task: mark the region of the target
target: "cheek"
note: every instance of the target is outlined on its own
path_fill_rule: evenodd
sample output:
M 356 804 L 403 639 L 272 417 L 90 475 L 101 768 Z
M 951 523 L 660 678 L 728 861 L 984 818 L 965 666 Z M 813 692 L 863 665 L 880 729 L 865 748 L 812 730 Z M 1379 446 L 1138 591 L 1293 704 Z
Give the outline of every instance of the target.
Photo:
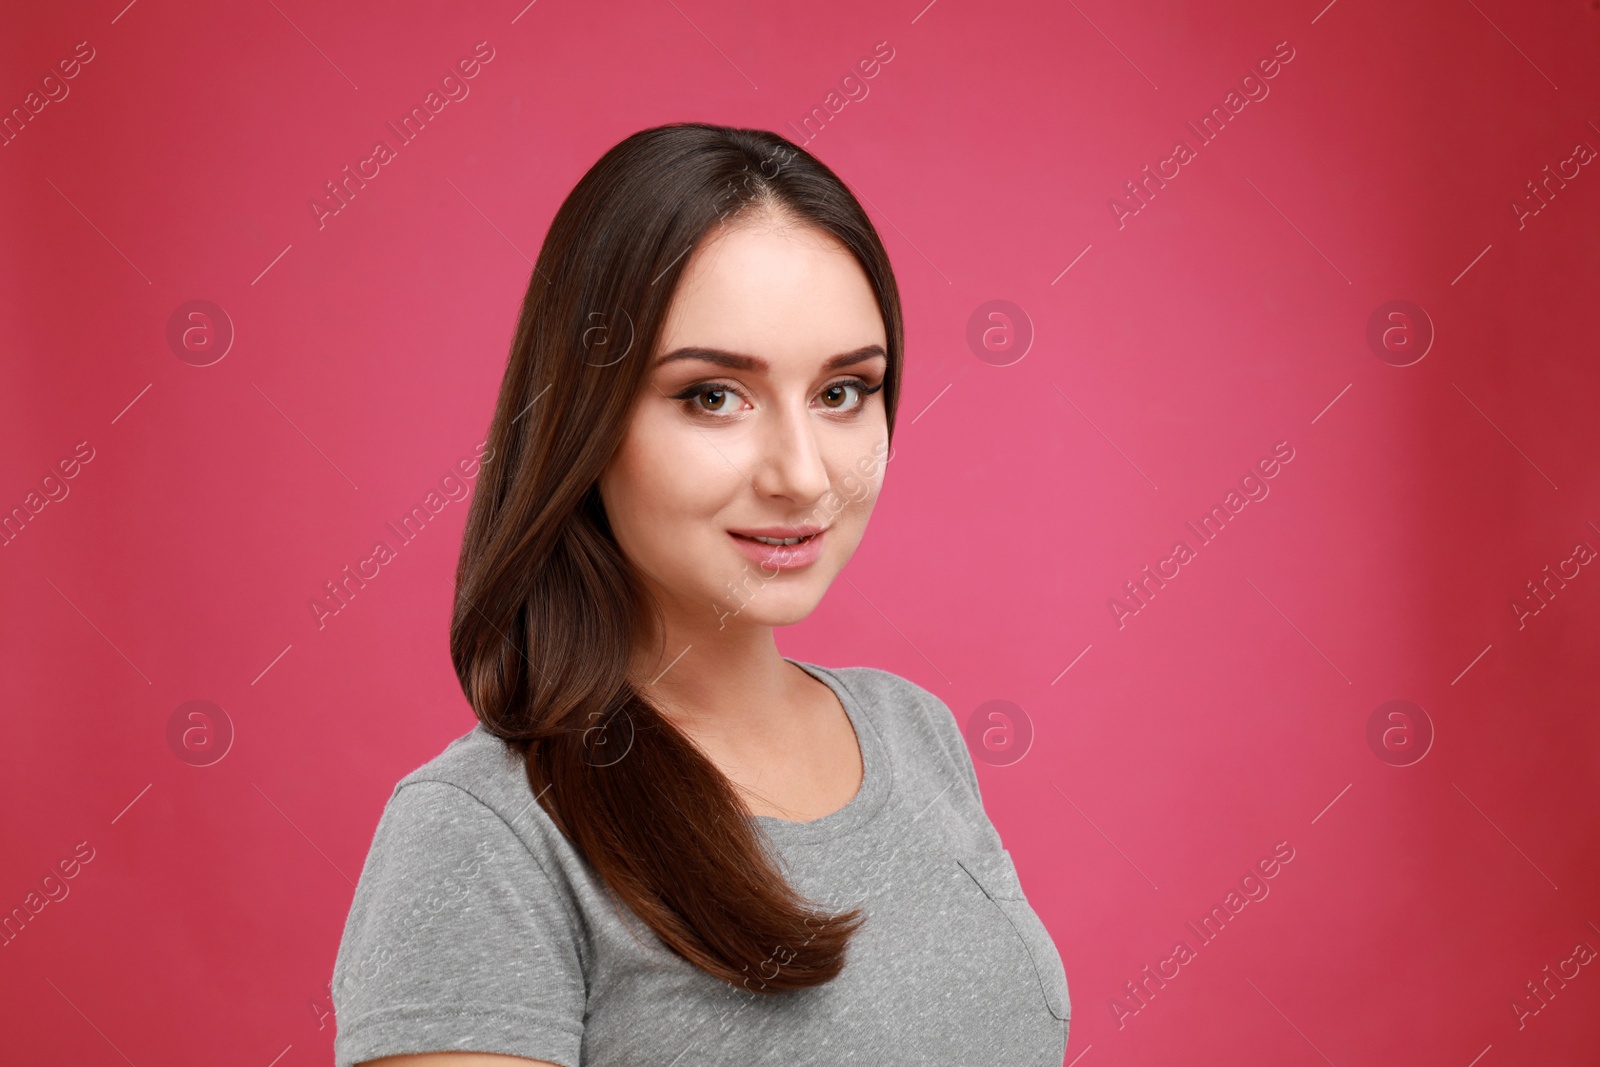
M 863 515 L 870 512 L 881 490 L 884 476 L 884 464 L 876 453 L 866 448 L 853 445 L 850 449 L 839 456 L 835 468 L 834 487 L 843 498 L 848 509 Z
M 704 542 L 708 531 L 714 531 L 716 515 L 737 492 L 740 476 L 731 462 L 691 429 L 680 428 L 651 419 L 632 429 L 602 483 L 602 492 L 613 529 L 623 549 L 653 572 L 675 568 L 694 555 L 692 546 Z
M 875 482 L 864 483 L 863 488 L 849 504 L 858 538 L 862 535 L 873 511 L 879 494 L 880 486 Z

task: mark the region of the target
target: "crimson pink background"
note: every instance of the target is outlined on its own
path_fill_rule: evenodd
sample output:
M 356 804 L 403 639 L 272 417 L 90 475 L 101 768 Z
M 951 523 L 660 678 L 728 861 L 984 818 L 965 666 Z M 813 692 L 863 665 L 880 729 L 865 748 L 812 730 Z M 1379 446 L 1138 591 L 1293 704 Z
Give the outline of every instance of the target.
M 1026 754 L 974 745 L 987 805 L 1066 964 L 1074 1010 L 1067 1060 L 1084 1066 L 1186 1063 L 1513 1065 L 1579 1061 L 1600 1037 L 1600 967 L 1587 965 L 1538 1005 L 1524 985 L 1600 939 L 1595 700 L 1600 578 L 1585 565 L 1519 626 L 1514 602 L 1583 544 L 1600 548 L 1594 349 L 1600 178 L 1588 164 L 1520 227 L 1512 203 L 1581 142 L 1600 148 L 1595 6 L 1578 2 L 989 4 L 500 3 L 323 5 L 291 0 L 233 5 L 116 1 L 13 7 L 0 43 L 0 106 L 8 114 L 80 40 L 95 56 L 0 152 L 4 204 L 0 507 L 10 514 L 82 440 L 94 456 L 0 551 L 5 727 L 1 909 L 23 908 L 80 841 L 94 857 L 0 949 L 7 1052 L 30 1063 L 299 1065 L 330 1062 L 329 980 L 342 923 L 380 808 L 395 780 L 473 724 L 447 658 L 446 631 L 464 502 L 454 502 L 321 629 L 307 605 L 482 440 L 532 257 L 560 200 L 601 152 L 636 129 L 686 118 L 794 130 L 882 40 L 894 57 L 806 143 L 862 197 L 893 255 L 909 315 L 906 384 L 886 491 L 862 549 L 813 617 L 779 637 L 786 655 L 900 672 L 943 698 L 964 725 L 986 701 L 1011 700 L 1034 731 Z M 494 53 L 469 88 L 321 229 L 307 203 L 482 40 Z M 1295 450 L 1270 485 L 1120 628 L 1107 605 L 1279 441 Z M 1121 229 L 1108 203 L 1284 40 L 1295 58 Z M 1295 855 L 1212 943 L 1141 1003 L 1126 989 L 1280 841 Z M 190 299 L 217 304 L 237 335 L 221 361 L 194 367 L 167 342 L 168 320 Z M 168 742 L 168 722 L 191 699 L 214 702 L 235 731 L 225 759 L 194 767 Z M 1422 360 L 1401 367 L 1366 341 L 1373 311 L 1395 299 L 1420 307 L 1435 334 Z M 968 345 L 968 326 L 989 300 L 1010 300 L 1032 344 L 1018 362 Z M 1373 747 L 1367 723 L 1391 699 L 1417 704 L 1410 728 Z M 1398 767 L 1424 717 L 1434 737 L 1421 761 Z

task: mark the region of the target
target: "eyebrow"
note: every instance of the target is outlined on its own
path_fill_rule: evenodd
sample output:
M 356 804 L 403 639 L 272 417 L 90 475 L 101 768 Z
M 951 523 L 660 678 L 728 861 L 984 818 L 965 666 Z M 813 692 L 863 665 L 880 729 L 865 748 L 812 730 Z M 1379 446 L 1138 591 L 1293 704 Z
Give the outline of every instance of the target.
M 732 369 L 765 372 L 771 368 L 769 362 L 756 356 L 700 346 L 685 346 L 677 349 L 663 356 L 654 366 L 658 368 L 668 363 L 680 360 L 699 360 Z M 822 365 L 822 372 L 827 373 L 874 358 L 888 358 L 882 345 L 870 344 L 860 348 L 831 357 Z

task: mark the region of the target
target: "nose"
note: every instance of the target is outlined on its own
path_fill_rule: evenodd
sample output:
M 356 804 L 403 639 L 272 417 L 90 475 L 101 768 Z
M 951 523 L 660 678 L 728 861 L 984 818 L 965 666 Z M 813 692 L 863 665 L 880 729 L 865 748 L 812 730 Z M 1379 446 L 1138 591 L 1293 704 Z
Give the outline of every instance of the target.
M 760 495 L 785 498 L 799 505 L 808 505 L 820 498 L 830 487 L 829 473 L 817 434 L 816 420 L 802 402 L 798 410 L 791 405 L 774 410 L 761 428 L 760 452 L 750 479 Z

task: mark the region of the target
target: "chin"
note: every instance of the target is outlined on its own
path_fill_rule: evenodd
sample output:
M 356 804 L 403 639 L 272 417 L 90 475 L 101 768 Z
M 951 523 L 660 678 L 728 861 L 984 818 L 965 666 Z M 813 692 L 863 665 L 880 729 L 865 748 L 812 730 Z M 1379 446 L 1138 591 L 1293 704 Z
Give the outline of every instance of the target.
M 813 603 L 804 609 L 791 612 L 773 612 L 760 616 L 753 616 L 748 610 L 739 617 L 749 620 L 750 624 L 774 628 L 785 627 L 798 624 L 810 615 L 817 605 Z
M 776 627 L 793 625 L 802 621 L 814 611 L 826 590 L 826 585 L 814 586 L 808 581 L 803 588 L 798 582 L 783 589 L 775 583 L 761 587 L 741 602 L 724 597 L 719 612 L 723 626 L 728 627 L 738 625 Z

